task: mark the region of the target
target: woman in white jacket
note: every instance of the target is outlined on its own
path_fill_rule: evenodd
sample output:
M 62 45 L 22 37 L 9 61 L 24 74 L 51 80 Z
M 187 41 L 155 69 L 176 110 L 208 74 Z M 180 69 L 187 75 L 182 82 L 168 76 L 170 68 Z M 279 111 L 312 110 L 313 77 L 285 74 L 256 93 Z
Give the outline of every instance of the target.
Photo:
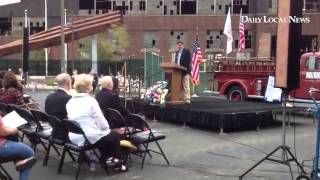
M 92 90 L 92 79 L 90 75 L 85 74 L 81 74 L 75 77 L 74 87 L 77 92 L 77 94 L 70 99 L 66 105 L 66 109 L 68 114 L 68 119 L 78 122 L 91 144 L 93 144 L 98 148 L 101 153 L 101 157 L 100 161 L 107 164 L 110 163 L 119 163 L 119 170 L 123 172 L 127 171 L 127 167 L 123 164 L 121 164 L 121 156 L 120 137 L 117 133 L 110 131 L 109 125 L 102 112 L 97 101 L 89 94 Z M 85 140 L 83 136 L 77 134 L 69 133 L 69 138 L 71 142 L 80 146 L 84 144 Z

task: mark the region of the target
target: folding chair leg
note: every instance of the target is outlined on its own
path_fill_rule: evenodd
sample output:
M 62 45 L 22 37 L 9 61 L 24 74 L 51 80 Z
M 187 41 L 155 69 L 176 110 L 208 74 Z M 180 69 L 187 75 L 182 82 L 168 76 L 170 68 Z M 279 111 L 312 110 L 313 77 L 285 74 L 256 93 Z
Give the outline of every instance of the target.
M 74 163 L 76 160 L 72 153 L 68 150 L 67 151 L 67 152 Z
M 2 180 L 6 180 L 7 178 L 8 177 L 4 174 L 2 174 L 4 173 L 0 171 L 0 179 Z
M 147 151 L 148 155 L 149 155 L 150 159 L 152 159 L 152 155 L 151 155 L 150 151 Z M 148 146 L 144 144 L 143 145 L 146 150 L 149 149 L 147 148 Z
M 32 142 L 31 147 L 34 151 L 35 152 L 36 152 L 37 144 L 38 143 L 33 143 Z
M 79 155 L 78 160 L 78 165 L 76 174 L 76 178 L 74 179 L 78 180 L 78 178 L 79 176 L 82 163 L 84 154 L 82 151 Z
M 146 156 L 149 152 L 148 150 L 148 146 L 149 144 L 145 145 L 144 144 L 145 149 L 145 153 L 144 151 L 142 162 L 141 165 L 141 169 L 143 169 L 144 164 Z
M 21 142 L 25 141 L 24 140 L 25 134 L 23 133 L 21 137 Z
M 13 179 L 8 172 L 4 169 L 2 165 L 0 165 L 0 170 L 1 168 L 0 175 L 1 179 L 5 178 L 3 179 L 7 180 L 13 180 Z
M 45 145 L 43 141 L 39 140 L 41 145 L 43 146 L 46 151 L 47 151 L 47 146 Z
M 167 164 L 167 165 L 171 165 L 170 164 L 165 154 L 162 149 L 157 140 L 155 141 L 161 153 L 161 154 L 164 158 Z
M 49 142 L 48 148 L 45 155 L 43 162 L 43 166 L 47 166 L 50 152 L 52 144 L 53 143 Z
M 58 156 L 60 156 L 60 153 L 57 148 L 53 143 L 52 145 L 53 147 Z
M 62 154 L 62 156 L 61 156 L 58 168 L 58 174 L 61 174 L 62 169 L 64 161 L 65 155 L 67 150 L 68 149 L 64 148 Z

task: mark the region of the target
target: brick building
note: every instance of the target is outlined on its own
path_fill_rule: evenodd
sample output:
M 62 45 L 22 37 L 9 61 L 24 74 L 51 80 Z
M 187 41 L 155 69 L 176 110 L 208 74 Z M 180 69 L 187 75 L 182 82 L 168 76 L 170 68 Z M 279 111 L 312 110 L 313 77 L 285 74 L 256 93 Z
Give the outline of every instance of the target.
M 226 41 L 223 30 L 227 12 L 229 7 L 232 7 L 232 22 L 234 41 L 234 51 L 231 56 L 237 56 L 238 32 L 239 14 L 241 8 L 244 14 L 252 17 L 269 16 L 276 16 L 277 12 L 277 0 L 267 0 L 263 1 L 251 0 L 96 0 L 98 10 L 94 12 L 94 0 L 65 0 L 65 6 L 68 10 L 68 16 L 71 14 L 81 17 L 104 13 L 114 10 L 119 10 L 123 11 L 124 17 L 124 22 L 127 26 L 128 30 L 130 43 L 123 56 L 124 57 L 134 54 L 136 59 L 143 59 L 144 55 L 142 51 L 145 48 L 156 48 L 160 50 L 160 54 L 165 60 L 170 60 L 174 51 L 175 43 L 178 39 L 185 41 L 187 47 L 192 48 L 197 28 L 199 29 L 200 44 L 206 58 L 212 58 L 217 54 L 224 54 Z M 1 33 L 0 42 L 3 43 L 21 36 L 22 32 L 24 9 L 28 9 L 30 18 L 31 33 L 37 32 L 44 29 L 44 0 L 25 0 L 17 4 L 0 7 L 0 27 Z M 247 57 L 266 57 L 275 56 L 276 42 L 276 24 L 245 24 L 246 32 L 246 50 L 240 55 Z M 320 35 L 320 15 L 320 0 L 305 0 L 303 12 L 305 17 L 310 17 L 311 23 L 307 24 L 303 24 L 303 34 L 302 51 L 311 51 L 314 43 L 319 49 Z M 48 0 L 48 26 L 51 27 L 60 24 L 60 5 L 58 0 Z M 59 48 L 57 47 L 50 54 L 50 59 L 59 59 Z M 78 43 L 76 54 L 76 59 L 81 59 L 81 44 Z

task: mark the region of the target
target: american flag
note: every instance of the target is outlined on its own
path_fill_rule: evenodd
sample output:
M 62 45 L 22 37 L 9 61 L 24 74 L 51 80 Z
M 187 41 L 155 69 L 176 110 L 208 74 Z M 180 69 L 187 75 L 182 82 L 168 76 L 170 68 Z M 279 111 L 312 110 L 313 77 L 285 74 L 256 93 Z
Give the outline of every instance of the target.
M 197 33 L 196 38 L 194 44 L 193 54 L 192 61 L 192 67 L 191 76 L 193 84 L 198 85 L 200 82 L 200 76 L 199 67 L 202 62 L 202 55 L 200 47 L 199 38 L 198 40 L 198 35 Z
M 240 13 L 239 28 L 239 44 L 238 49 L 239 47 L 238 51 L 240 52 L 245 49 L 245 28 L 244 23 L 241 21 L 242 17 L 241 19 L 242 15 L 242 8 Z

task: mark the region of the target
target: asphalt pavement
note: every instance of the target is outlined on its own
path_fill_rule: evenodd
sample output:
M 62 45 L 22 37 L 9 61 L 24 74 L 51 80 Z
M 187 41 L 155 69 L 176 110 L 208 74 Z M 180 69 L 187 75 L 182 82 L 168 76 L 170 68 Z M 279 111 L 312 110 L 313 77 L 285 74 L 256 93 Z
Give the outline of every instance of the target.
M 191 127 L 183 127 L 182 124 L 173 124 L 166 122 L 154 121 L 150 121 L 151 127 L 162 133 L 166 134 L 167 138 L 160 142 L 170 162 L 168 167 L 163 158 L 157 155 L 153 155 L 151 159 L 147 157 L 144 169 L 140 169 L 141 158 L 133 157 L 129 163 L 130 171 L 126 173 L 116 174 L 109 176 L 99 167 L 95 172 L 90 172 L 88 166 L 84 163 L 80 176 L 80 180 L 100 180 L 104 179 L 115 180 L 162 180 L 166 179 L 171 180 L 235 180 L 256 162 L 277 147 L 281 143 L 282 133 L 281 124 L 261 129 L 258 131 L 254 129 L 245 131 L 231 132 L 223 135 L 219 134 L 219 130 L 208 130 Z M 314 156 L 316 125 L 311 117 L 292 116 L 290 119 L 292 123 L 287 129 L 286 136 L 286 142 L 290 146 L 293 153 L 297 155 L 299 162 L 312 159 Z M 32 180 L 54 180 L 58 179 L 65 180 L 74 179 L 76 170 L 75 164 L 68 161 L 63 169 L 62 174 L 57 175 L 58 157 L 53 151 L 47 167 L 42 167 L 42 162 L 44 154 L 43 150 L 40 146 L 36 153 L 39 161 L 32 170 Z M 244 179 L 257 180 L 288 180 L 292 178 L 288 167 L 274 162 L 265 162 L 247 175 Z M 50 90 L 29 92 L 33 98 L 37 100 L 43 109 L 45 98 Z M 16 180 L 18 176 L 11 162 L 4 165 Z M 292 163 L 292 169 L 294 177 L 298 176 L 298 171 L 296 166 Z M 312 165 L 312 162 L 308 161 L 303 164 L 308 166 Z M 306 166 L 305 170 L 310 173 L 310 168 Z M 280 158 L 281 153 L 275 155 Z M 281 115 L 276 117 L 281 119 Z

